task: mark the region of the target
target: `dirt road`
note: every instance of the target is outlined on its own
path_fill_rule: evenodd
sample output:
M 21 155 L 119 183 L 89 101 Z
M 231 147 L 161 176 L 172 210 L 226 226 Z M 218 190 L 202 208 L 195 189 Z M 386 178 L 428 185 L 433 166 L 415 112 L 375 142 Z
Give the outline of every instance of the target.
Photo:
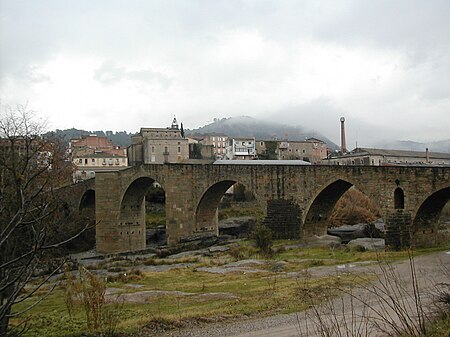
M 418 257 L 413 260 L 417 277 L 412 277 L 411 268 L 411 263 L 407 261 L 398 262 L 386 268 L 375 266 L 367 267 L 367 272 L 375 272 L 381 279 L 371 285 L 351 290 L 351 294 L 347 293 L 342 297 L 320 306 L 303 312 L 235 322 L 208 325 L 207 327 L 196 329 L 174 331 L 161 336 L 226 336 L 245 337 L 256 336 L 260 337 L 321 336 L 357 336 L 374 337 L 387 335 L 382 330 L 393 331 L 403 323 L 412 326 L 419 321 L 416 302 L 420 300 L 424 315 L 428 315 L 435 310 L 433 296 L 439 283 L 450 283 L 450 252 L 440 252 Z M 413 279 L 416 279 L 420 296 L 415 295 Z

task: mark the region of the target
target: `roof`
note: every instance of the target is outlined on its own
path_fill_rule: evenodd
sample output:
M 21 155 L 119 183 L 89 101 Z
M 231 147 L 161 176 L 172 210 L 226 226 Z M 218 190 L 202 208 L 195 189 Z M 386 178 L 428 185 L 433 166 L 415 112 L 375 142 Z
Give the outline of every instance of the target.
M 366 154 L 373 155 L 387 156 L 404 157 L 415 157 L 413 158 L 421 157 L 425 158 L 427 152 L 423 151 L 416 151 L 394 150 L 387 149 L 365 148 L 356 148 L 350 152 L 347 156 Z M 450 153 L 428 152 L 429 158 L 450 159 Z
M 74 159 L 85 158 L 127 158 L 127 155 L 123 155 L 113 154 L 105 152 L 99 152 L 101 153 L 97 153 L 81 155 L 74 157 Z
M 304 141 L 309 142 L 316 142 L 325 143 L 325 142 L 319 139 L 312 137 L 308 138 Z
M 217 165 L 311 165 L 311 163 L 301 160 L 217 160 L 212 164 Z

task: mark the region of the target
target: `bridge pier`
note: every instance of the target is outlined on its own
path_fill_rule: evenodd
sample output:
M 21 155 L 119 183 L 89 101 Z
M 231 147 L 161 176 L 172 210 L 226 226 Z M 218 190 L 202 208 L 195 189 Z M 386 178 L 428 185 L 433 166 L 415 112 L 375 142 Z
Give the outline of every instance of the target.
M 267 202 L 267 215 L 263 222 L 272 232 L 274 239 L 296 239 L 302 237 L 302 212 L 298 204 L 288 200 L 280 199 L 272 199 Z
M 412 218 L 410 213 L 402 209 L 397 209 L 386 213 L 385 218 L 386 234 L 385 238 L 386 248 L 389 249 L 398 250 L 402 248 L 407 248 L 411 246 L 411 236 Z

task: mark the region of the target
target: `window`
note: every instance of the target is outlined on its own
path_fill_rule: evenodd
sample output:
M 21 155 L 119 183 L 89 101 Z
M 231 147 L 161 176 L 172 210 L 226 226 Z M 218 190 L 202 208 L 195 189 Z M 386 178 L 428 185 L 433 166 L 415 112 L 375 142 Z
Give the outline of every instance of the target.
M 85 159 L 85 163 L 87 166 L 88 162 L 88 159 L 86 157 Z
M 82 164 L 82 158 L 79 158 L 78 161 L 79 164 Z
M 177 150 L 179 154 L 180 152 L 181 154 L 181 146 L 178 146 Z
M 394 194 L 394 208 L 397 209 L 404 209 L 404 194 L 403 190 L 399 187 L 395 189 Z
M 168 154 L 168 148 L 166 145 L 164 148 L 164 153 L 167 154 Z
M 93 163 L 95 163 L 95 158 L 92 158 L 91 161 Z
M 151 148 L 151 152 L 155 152 L 155 147 L 153 145 Z

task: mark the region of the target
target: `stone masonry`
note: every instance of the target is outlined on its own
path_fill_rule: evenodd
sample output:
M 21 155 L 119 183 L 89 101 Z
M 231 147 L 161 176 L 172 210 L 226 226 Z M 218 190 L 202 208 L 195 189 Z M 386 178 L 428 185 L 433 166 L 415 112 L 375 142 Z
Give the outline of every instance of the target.
M 380 207 L 390 236 L 387 241 L 392 247 L 397 248 L 414 242 L 414 235 L 433 235 L 439 212 L 450 198 L 450 168 L 358 166 L 236 165 L 186 164 L 148 164 L 134 167 L 118 172 L 100 172 L 95 179 L 95 207 L 97 226 L 97 251 L 107 253 L 145 249 L 145 193 L 154 181 L 158 182 L 166 192 L 166 225 L 169 244 L 173 244 L 189 236 L 218 234 L 217 207 L 227 189 L 235 183 L 243 184 L 248 191 L 252 192 L 267 215 L 265 222 L 275 233 L 276 237 L 300 237 L 314 234 L 321 235 L 326 233 L 328 217 L 337 201 L 348 188 L 354 186 L 364 193 Z M 402 210 L 394 209 L 394 191 L 399 188 L 403 191 L 404 201 Z M 427 240 L 418 240 L 423 244 Z

